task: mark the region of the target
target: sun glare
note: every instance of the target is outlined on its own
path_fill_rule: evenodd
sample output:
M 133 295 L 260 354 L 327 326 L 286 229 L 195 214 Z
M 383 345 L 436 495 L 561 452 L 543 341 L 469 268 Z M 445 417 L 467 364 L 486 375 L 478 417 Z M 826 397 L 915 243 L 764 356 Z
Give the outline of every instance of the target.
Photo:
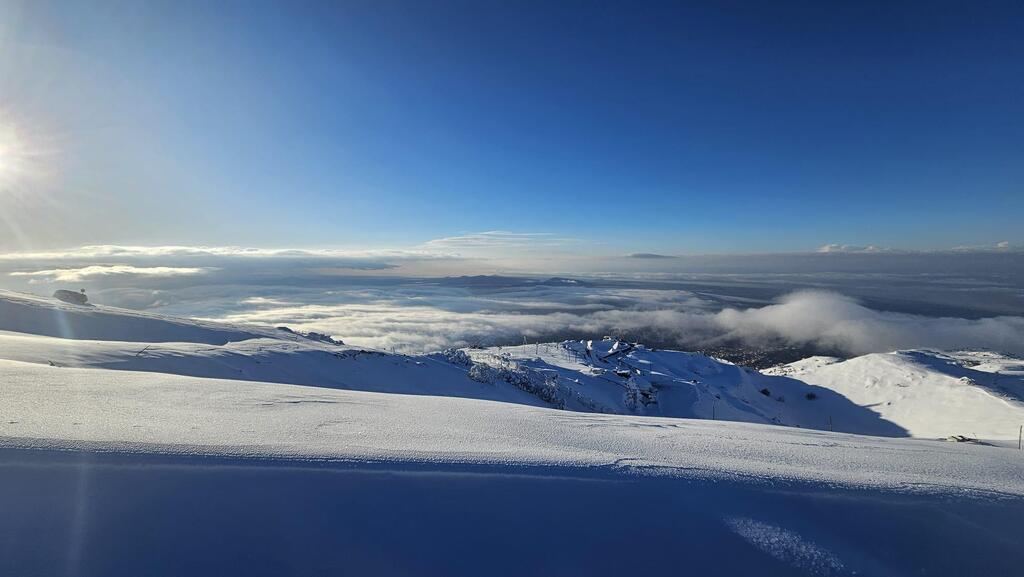
M 40 143 L 45 142 L 38 135 L 25 130 L 25 124 L 16 121 L 11 116 L 0 111 L 0 239 L 11 240 L 18 246 L 31 246 L 29 235 L 32 227 L 27 225 L 26 210 L 52 205 L 52 199 L 48 194 L 50 174 L 47 169 L 49 153 Z
M 19 156 L 21 156 L 19 138 L 13 126 L 5 123 L 0 125 L 0 193 L 9 193 L 14 186 L 19 170 L 18 165 L 20 164 Z
M 27 195 L 34 187 L 36 180 L 43 176 L 43 167 L 41 163 L 42 154 L 35 146 L 23 128 L 6 116 L 0 115 L 0 195 L 6 196 L 19 195 Z

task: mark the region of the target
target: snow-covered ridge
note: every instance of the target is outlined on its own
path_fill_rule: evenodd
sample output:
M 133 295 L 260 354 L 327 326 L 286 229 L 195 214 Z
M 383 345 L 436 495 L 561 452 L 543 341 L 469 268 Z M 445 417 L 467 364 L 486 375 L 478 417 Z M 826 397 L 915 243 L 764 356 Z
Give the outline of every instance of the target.
M 772 375 L 784 375 L 833 390 L 860 406 L 868 407 L 888 421 L 899 424 L 911 437 L 944 438 L 956 435 L 978 439 L 1017 441 L 1024 418 L 1024 361 L 989 351 L 946 352 L 913 350 L 866 355 L 843 361 L 826 357 L 814 357 L 764 371 Z
M 1010 448 L 901 438 L 908 430 L 839 390 L 861 375 L 843 370 L 829 388 L 781 374 L 767 375 L 699 354 L 654 350 L 613 339 L 446 352 L 421 356 L 392 355 L 274 329 L 222 325 L 0 294 L 0 330 L 0 530 L 7 554 L 0 556 L 0 574 L 22 575 L 338 574 L 339 567 L 356 574 L 506 575 L 575 573 L 592 575 L 667 574 L 683 566 L 697 574 L 817 575 L 1011 575 L 1024 563 L 1014 534 L 1024 509 L 1024 457 Z M 979 355 L 974 364 L 944 365 L 922 352 L 915 371 L 984 370 L 996 380 L 956 386 L 999 388 L 1008 404 L 1015 389 L 1004 357 Z M 810 359 L 805 368 L 822 370 L 854 361 Z M 871 361 L 865 371 L 887 366 Z
M 873 466 L 854 457 L 864 443 L 896 448 L 901 462 L 922 448 L 879 440 L 843 441 L 836 435 L 799 431 L 795 427 L 905 437 L 898 413 L 887 420 L 855 398 L 837 393 L 862 374 L 844 370 L 846 381 L 800 380 L 782 374 L 850 366 L 870 372 L 883 354 L 838 363 L 815 357 L 768 375 L 699 354 L 656 350 L 611 339 L 449 351 L 426 356 L 404 356 L 340 345 L 278 329 L 232 326 L 152 315 L 105 307 L 73 305 L 42 297 L 3 293 L 0 301 L 0 370 L 5 386 L 0 390 L 7 420 L 0 424 L 6 447 L 46 444 L 84 448 L 110 443 L 128 451 L 161 444 L 189 452 L 407 461 L 513 462 L 581 466 L 621 463 L 755 476 L 768 468 L 774 477 L 863 484 L 942 483 L 1015 492 L 1014 465 L 993 485 L 964 475 L 960 468 L 929 477 L 924 471 L 943 471 L 942 454 L 959 448 L 927 449 L 920 474 L 904 468 L 891 478 L 884 473 L 893 463 Z M 977 354 L 972 369 L 952 360 L 936 366 L 937 354 L 916 353 L 912 367 L 987 372 L 994 385 L 1016 392 L 1005 357 Z M 849 441 L 853 453 L 840 455 L 793 448 L 839 446 Z M 784 425 L 795 428 L 750 429 L 711 420 Z M 645 431 L 660 430 L 658 447 L 645 445 Z M 979 469 L 990 473 L 1007 466 L 997 458 Z M 988 458 L 984 452 L 964 452 L 960 458 Z M 652 416 L 706 420 L 648 420 Z M 502 437 L 520 449 L 512 453 Z
M 330 344 L 282 330 L 236 326 L 174 318 L 103 307 L 73 305 L 46 298 L 0 295 L 0 306 L 15 313 L 0 317 L 0 348 L 0 358 L 66 367 L 91 367 L 306 385 L 353 390 L 479 398 L 589 412 L 727 420 L 889 436 L 904 436 L 906 431 L 827 389 L 785 377 L 769 376 L 700 354 L 675 351 L 656 351 L 612 339 L 455 351 L 412 357 Z
M 470 358 L 483 365 L 498 368 L 488 382 L 516 382 L 525 376 L 536 376 L 534 388 L 547 388 L 545 396 L 555 406 L 580 411 L 738 421 L 887 436 L 905 436 L 905 431 L 893 423 L 880 419 L 876 413 L 854 404 L 832 390 L 783 376 L 772 376 L 697 353 L 648 349 L 642 345 L 606 339 L 580 342 L 576 341 L 468 351 Z
M 287 330 L 196 321 L 99 306 L 70 304 L 42 297 L 0 291 L 0 358 L 63 367 L 90 367 L 368 391 L 484 399 L 588 412 L 737 421 L 882 436 L 944 438 L 953 436 L 1006 441 L 1014 439 L 1024 416 L 1024 362 L 994 353 L 947 353 L 920 351 L 867 355 L 845 361 L 816 357 L 761 372 L 695 353 L 648 349 L 642 345 L 610 339 L 457 350 L 421 356 L 397 355 L 334 343 L 317 334 L 313 339 Z

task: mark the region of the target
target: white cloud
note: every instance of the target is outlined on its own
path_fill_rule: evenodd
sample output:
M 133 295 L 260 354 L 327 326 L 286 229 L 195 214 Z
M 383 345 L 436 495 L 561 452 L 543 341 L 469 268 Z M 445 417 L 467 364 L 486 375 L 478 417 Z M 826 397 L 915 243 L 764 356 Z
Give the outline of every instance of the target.
M 452 274 L 479 274 L 481 259 L 451 257 L 446 251 L 457 246 L 552 246 L 533 252 L 529 262 L 547 259 L 566 240 L 548 233 L 488 232 L 436 240 L 432 249 L 372 251 L 161 246 L 153 247 L 98 245 L 62 251 L 0 255 L 0 287 L 26 290 L 31 282 L 81 282 L 95 302 L 190 316 L 283 325 L 330 334 L 356 344 L 420 351 L 456 345 L 521 341 L 523 335 L 530 339 L 620 334 L 690 349 L 733 339 L 755 344 L 782 343 L 828 347 L 851 353 L 911 347 L 988 347 L 1024 353 L 1023 318 L 1007 316 L 976 320 L 916 316 L 874 311 L 836 293 L 800 293 L 764 307 L 783 290 L 811 286 L 862 295 L 875 301 L 886 298 L 909 311 L 930 314 L 1020 314 L 1022 253 L 1001 251 L 926 253 L 894 252 L 853 258 L 816 254 L 723 257 L 623 258 L 621 252 L 589 265 L 599 272 L 616 263 L 637 264 L 621 273 L 573 277 L 573 282 L 524 277 L 435 278 Z M 568 259 L 550 259 L 551 267 L 564 266 Z M 923 289 L 907 300 L 908 287 Z M 957 279 L 947 279 L 950 269 L 958 272 Z
M 739 338 L 748 342 L 761 342 L 777 339 L 794 344 L 810 344 L 837 349 L 850 354 L 860 354 L 910 348 L 959 349 L 964 348 L 989 348 L 1018 354 L 1024 352 L 1024 317 L 1006 316 L 977 319 L 930 317 L 872 310 L 847 297 L 835 293 L 815 291 L 802 291 L 788 295 L 777 304 L 744 310 L 727 309 L 715 314 L 715 323 L 726 331 L 726 336 Z
M 486 231 L 430 240 L 421 246 L 426 250 L 482 250 L 537 249 L 559 247 L 576 244 L 578 240 L 544 232 L 532 232 Z
M 44 261 L 49 260 L 81 260 L 141 258 L 191 257 L 286 258 L 298 258 L 303 257 L 329 259 L 345 258 L 356 259 L 423 259 L 444 258 L 448 256 L 421 250 L 381 249 L 377 250 L 325 249 L 264 248 L 227 246 L 214 247 L 206 246 L 179 246 L 173 245 L 153 246 L 88 245 L 81 247 L 50 251 L 31 251 L 8 253 L 0 253 L 0 260 Z
M 874 253 L 891 252 L 893 249 L 871 245 L 863 246 L 843 244 L 827 244 L 818 248 L 815 252 L 822 253 Z
M 35 280 L 43 280 L 47 282 L 78 282 L 91 277 L 110 276 L 128 276 L 169 277 L 173 276 L 194 275 L 205 273 L 208 269 L 193 267 L 138 267 L 127 265 L 93 265 L 79 268 L 56 269 L 33 271 L 16 271 L 8 274 L 17 277 L 31 277 Z
M 443 272 L 457 268 L 460 258 L 436 251 L 416 250 L 276 249 L 224 246 L 217 247 L 164 245 L 159 246 L 91 245 L 63 250 L 18 252 L 0 254 L 0 274 L 15 272 L 22 277 L 37 271 L 56 271 L 60 269 L 87 269 L 85 276 L 95 279 L 127 274 L 128 270 L 109 267 L 133 267 L 137 269 L 181 269 L 200 268 L 219 272 L 207 276 L 222 283 L 230 277 L 251 280 L 253 276 L 306 276 L 327 277 L 342 274 L 374 274 L 401 269 L 409 274 L 421 274 L 421 270 L 431 268 Z M 95 270 L 87 267 L 104 267 Z
M 1024 246 L 1012 244 L 1010 241 L 1006 240 L 987 245 L 971 245 L 954 247 L 951 251 L 960 252 L 1007 252 L 1012 251 L 1019 252 L 1024 250 Z
M 530 292 L 509 292 L 502 298 L 475 299 L 455 291 L 413 298 L 397 293 L 362 294 L 353 302 L 304 302 L 252 301 L 255 306 L 218 316 L 214 320 L 279 325 L 331 334 L 352 344 L 419 352 L 454 346 L 519 342 L 524 336 L 532 341 L 568 335 L 599 337 L 606 334 L 625 334 L 665 342 L 673 342 L 683 349 L 736 341 L 758 346 L 783 344 L 821 347 L 854 355 L 908 348 L 990 348 L 1013 353 L 1024 353 L 1024 317 L 996 317 L 976 320 L 928 317 L 871 310 L 846 297 L 830 292 L 806 291 L 791 294 L 774 304 L 761 307 L 712 310 L 709 303 L 684 291 L 581 289 L 563 292 L 553 291 L 533 296 L 534 301 L 524 302 Z

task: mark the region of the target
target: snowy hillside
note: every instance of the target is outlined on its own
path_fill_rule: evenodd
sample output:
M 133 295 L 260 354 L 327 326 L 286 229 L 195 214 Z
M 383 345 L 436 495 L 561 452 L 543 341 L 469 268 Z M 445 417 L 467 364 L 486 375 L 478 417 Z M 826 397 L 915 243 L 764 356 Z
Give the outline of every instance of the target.
M 48 299 L 6 294 L 0 303 L 10 313 L 0 318 L 0 358 L 68 367 L 93 367 L 308 385 L 354 390 L 467 397 L 593 412 L 728 420 L 890 436 L 905 436 L 905 431 L 830 390 L 783 377 L 769 376 L 696 353 L 657 351 L 613 340 L 556 343 L 408 356 L 326 343 L 282 330 L 188 321 L 103 307 L 70 305 Z
M 906 429 L 910 436 L 930 438 L 946 438 L 956 435 L 978 439 L 1018 441 L 1019 428 L 1024 422 L 1024 361 L 989 352 L 960 352 L 948 353 L 919 350 L 867 355 L 843 361 L 825 357 L 814 357 L 765 371 L 774 375 L 784 375 L 833 390 L 858 405 L 868 407 L 886 420 Z
M 450 351 L 424 356 L 391 355 L 279 329 L 218 325 L 3 292 L 0 296 L 0 522 L 0 575 L 280 575 L 284 574 L 605 575 L 669 573 L 787 575 L 1014 575 L 1024 563 L 1016 533 L 1024 507 L 1024 457 L 1005 447 L 893 438 L 934 432 L 908 416 L 912 398 L 885 397 L 902 411 L 883 412 L 849 386 L 879 371 L 892 388 L 916 375 L 957 392 L 983 389 L 987 397 L 954 397 L 977 411 L 969 418 L 1003 424 L 1016 415 L 1020 368 L 1003 357 L 900 353 L 892 367 L 871 356 L 838 363 L 815 358 L 766 375 L 698 354 L 653 350 L 613 339 Z M 816 377 L 861 359 L 836 380 Z M 990 397 L 1012 408 L 1001 414 L 987 402 Z M 953 407 L 927 404 L 933 416 Z
M 67 367 L 89 367 L 320 386 L 371 391 L 470 397 L 540 405 L 544 402 L 514 387 L 494 387 L 469 379 L 464 368 L 427 357 L 411 357 L 329 343 L 288 331 L 250 326 L 243 327 L 160 316 L 107 307 L 71 305 L 50 299 L 0 291 L 0 359 L 21 361 Z
M 0 434 L 10 447 L 79 449 L 94 448 L 132 452 L 160 451 L 174 454 L 412 463 L 589 467 L 620 469 L 635 473 L 718 479 L 738 477 L 841 484 L 850 486 L 896 489 L 911 485 L 924 493 L 953 488 L 1024 495 L 1024 459 L 1003 459 L 1004 449 L 866 437 L 735 423 L 578 413 L 489 401 L 331 390 L 322 388 L 91 369 L 65 369 L 0 360 L 5 386 L 0 396 L 9 420 L 0 424 Z
M 0 317 L 0 358 L 66 367 L 92 367 L 307 385 L 354 390 L 467 397 L 593 412 L 728 420 L 828 429 L 830 417 L 835 431 L 903 437 L 904 431 L 834 393 L 790 378 L 768 376 L 699 354 L 653 350 L 612 340 L 556 343 L 408 356 L 326 343 L 283 330 L 204 323 L 102 307 L 71 305 L 45 298 L 2 293 L 0 306 L 9 313 Z
M 1010 537 L 1024 511 L 1024 461 L 1016 451 L 992 447 L 860 436 L 739 423 L 589 414 L 478 400 L 333 390 L 324 388 L 95 369 L 75 369 L 2 360 L 0 443 L 0 538 L 6 546 L 0 573 L 15 575 L 199 575 L 362 574 L 501 575 L 582 573 L 587 575 L 662 574 L 683 564 L 699 574 L 815 575 L 1010 575 L 1024 563 L 1018 540 Z
M 188 342 L 220 345 L 230 342 L 270 335 L 276 336 L 272 330 L 249 327 L 242 328 L 193 320 L 187 320 L 90 304 L 82 305 L 68 303 L 51 298 L 0 290 L 0 330 L 70 339 L 134 341 L 139 342 Z
M 353 390 L 476 398 L 589 412 L 740 421 L 872 435 L 941 438 L 958 435 L 990 440 L 1013 439 L 1024 418 L 1024 362 L 989 353 L 931 353 L 923 351 L 864 356 L 846 361 L 818 357 L 760 372 L 695 353 L 657 350 L 612 339 L 459 350 L 413 357 L 337 344 L 318 334 L 311 338 L 283 329 L 202 322 L 91 305 L 83 306 L 18 293 L 0 292 L 0 358 L 65 367 L 90 367 L 293 384 Z
M 639 345 L 609 339 L 520 346 L 467 351 L 472 359 L 496 370 L 475 370 L 476 376 L 490 382 L 519 382 L 532 379 L 534 389 L 556 406 L 582 411 L 723 420 L 782 425 L 886 436 L 905 436 L 904 430 L 831 390 L 782 376 L 770 376 L 697 353 L 651 350 Z

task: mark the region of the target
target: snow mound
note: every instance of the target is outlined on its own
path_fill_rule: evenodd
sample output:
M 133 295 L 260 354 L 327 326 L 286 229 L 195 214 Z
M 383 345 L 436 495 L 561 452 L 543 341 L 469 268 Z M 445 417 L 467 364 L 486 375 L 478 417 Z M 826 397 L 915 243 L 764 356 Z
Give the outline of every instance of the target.
M 1020 427 L 1024 422 L 1024 361 L 992 352 L 968 351 L 946 353 L 926 350 L 909 350 L 890 353 L 870 354 L 843 361 L 825 357 L 814 357 L 764 371 L 773 375 L 784 375 L 834 391 L 860 406 L 868 407 L 886 420 L 902 427 L 915 437 L 944 438 L 959 436 L 970 439 L 1017 441 Z

